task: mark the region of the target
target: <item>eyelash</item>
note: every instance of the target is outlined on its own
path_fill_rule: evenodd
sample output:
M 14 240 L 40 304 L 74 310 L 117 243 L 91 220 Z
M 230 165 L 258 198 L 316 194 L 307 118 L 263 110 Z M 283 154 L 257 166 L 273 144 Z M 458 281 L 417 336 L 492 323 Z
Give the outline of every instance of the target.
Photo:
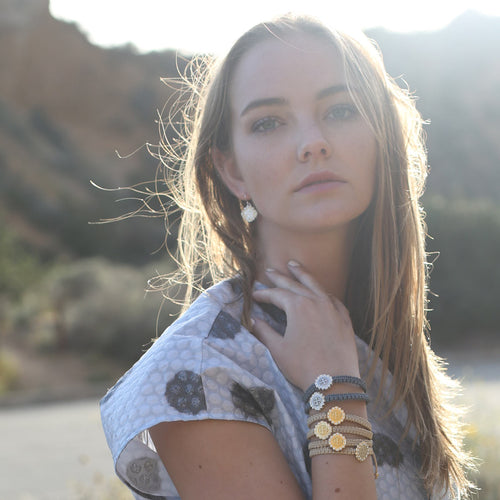
M 328 109 L 324 117 L 333 121 L 347 121 L 355 117 L 358 113 L 357 108 L 351 104 L 337 104 Z M 265 117 L 258 120 L 253 124 L 252 123 L 251 131 L 255 133 L 264 133 L 271 132 L 283 124 L 277 117 L 268 116 L 270 117 Z M 338 112 L 342 113 L 342 116 L 338 116 Z
M 326 116 L 327 119 L 330 118 L 335 121 L 347 121 L 351 119 L 358 114 L 358 110 L 354 105 L 350 104 L 339 104 L 334 106 L 333 106 L 327 111 Z M 339 112 L 343 113 L 341 117 L 335 114 Z M 345 116 L 345 112 L 347 112 L 347 116 Z
M 281 123 L 279 119 L 275 117 L 266 117 L 261 119 L 260 119 L 253 124 L 251 128 L 252 132 L 265 133 L 273 130 L 277 128 Z M 273 126 L 269 128 L 264 127 L 268 124 L 273 124 Z

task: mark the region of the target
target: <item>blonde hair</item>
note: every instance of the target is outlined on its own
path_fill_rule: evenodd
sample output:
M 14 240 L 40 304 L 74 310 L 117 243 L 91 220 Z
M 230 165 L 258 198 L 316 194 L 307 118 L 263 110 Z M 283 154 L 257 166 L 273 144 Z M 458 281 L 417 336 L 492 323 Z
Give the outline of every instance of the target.
M 424 214 L 419 204 L 427 173 L 426 155 L 423 141 L 422 120 L 409 93 L 400 87 L 387 75 L 379 52 L 365 36 L 355 37 L 339 32 L 332 32 L 316 21 L 302 17 L 285 16 L 271 22 L 259 24 L 244 34 L 233 46 L 223 61 L 217 65 L 197 60 L 190 64 L 187 80 L 192 88 L 187 102 L 180 100 L 169 120 L 170 124 L 177 122 L 176 113 L 181 113 L 184 140 L 176 146 L 164 141 L 161 157 L 170 175 L 167 179 L 169 192 L 182 213 L 179 229 L 177 258 L 180 278 L 186 285 L 185 308 L 205 285 L 230 277 L 240 280 L 244 304 L 242 322 L 248 326 L 252 287 L 256 276 L 255 252 L 252 226 L 242 222 L 239 201 L 226 187 L 218 175 L 212 160 L 213 148 L 228 152 L 231 147 L 231 128 L 229 90 L 236 66 L 247 51 L 263 40 L 288 37 L 298 32 L 321 38 L 338 51 L 343 59 L 348 86 L 358 108 L 372 128 L 378 147 L 377 179 L 374 198 L 362 219 L 354 246 L 346 301 L 356 333 L 369 342 L 377 358 L 382 360 L 385 375 L 392 371 L 394 388 L 393 408 L 404 402 L 408 411 L 407 431 L 412 424 L 416 430 L 422 460 L 421 475 L 429 493 L 445 490 L 466 494 L 471 485 L 464 472 L 470 461 L 462 446 L 462 428 L 450 399 L 457 391 L 428 344 L 426 319 L 427 275 Z M 374 362 L 368 375 L 373 376 Z

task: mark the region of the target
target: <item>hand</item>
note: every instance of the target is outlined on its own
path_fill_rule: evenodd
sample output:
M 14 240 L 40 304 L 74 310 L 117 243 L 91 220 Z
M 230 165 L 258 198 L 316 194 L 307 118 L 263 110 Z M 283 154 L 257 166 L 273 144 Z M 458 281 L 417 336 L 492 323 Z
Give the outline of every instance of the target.
M 254 300 L 273 304 L 285 311 L 287 318 L 287 327 L 283 337 L 263 321 L 254 317 L 253 332 L 257 338 L 267 346 L 281 371 L 289 381 L 304 391 L 311 385 L 319 374 L 326 373 L 333 375 L 350 375 L 359 377 L 359 367 L 354 333 L 348 311 L 339 300 L 328 296 L 314 278 L 295 262 L 291 261 L 288 266 L 294 279 L 286 276 L 275 270 L 266 270 L 268 278 L 276 287 L 254 291 Z

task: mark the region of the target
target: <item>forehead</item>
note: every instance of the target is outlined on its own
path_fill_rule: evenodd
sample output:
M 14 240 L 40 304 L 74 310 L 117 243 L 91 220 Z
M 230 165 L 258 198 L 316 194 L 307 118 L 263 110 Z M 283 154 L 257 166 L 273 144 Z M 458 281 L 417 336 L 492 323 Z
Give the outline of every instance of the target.
M 241 59 L 236 67 L 231 84 L 230 94 L 232 103 L 235 108 L 242 106 L 249 100 L 270 97 L 282 97 L 286 98 L 310 95 L 316 95 L 321 90 L 336 85 L 345 84 L 346 80 L 341 58 L 337 49 L 328 41 L 312 35 L 298 34 L 282 39 L 273 39 L 264 41 L 251 48 Z

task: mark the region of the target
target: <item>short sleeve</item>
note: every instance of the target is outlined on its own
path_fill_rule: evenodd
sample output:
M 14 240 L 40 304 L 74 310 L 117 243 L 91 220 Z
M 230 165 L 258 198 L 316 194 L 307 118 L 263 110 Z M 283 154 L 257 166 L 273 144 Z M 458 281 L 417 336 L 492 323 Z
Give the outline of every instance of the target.
M 205 299 L 195 306 L 191 314 L 175 323 L 159 338 L 149 350 L 118 382 L 101 401 L 101 413 L 105 434 L 112 453 L 117 474 L 140 498 L 175 499 L 179 496 L 149 437 L 147 429 L 161 422 L 192 421 L 210 419 L 246 421 L 261 425 L 271 430 L 276 408 L 274 364 L 267 349 L 244 328 L 234 316 Z
M 241 294 L 228 279 L 209 289 L 175 322 L 165 332 L 142 357 L 101 400 L 101 412 L 104 431 L 114 459 L 117 475 L 128 485 L 136 499 L 179 500 L 179 495 L 150 439 L 148 429 L 161 422 L 192 421 L 211 419 L 251 422 L 270 429 L 307 499 L 312 499 L 312 485 L 306 435 L 308 431 L 301 391 L 288 382 L 277 366 L 267 348 L 242 326 L 240 321 L 242 305 Z M 405 437 L 407 414 L 405 405 L 392 409 L 392 375 L 387 373 L 382 389 L 382 363 L 377 358 L 372 382 L 367 390 L 370 398 L 367 409 L 373 430 L 373 447 L 378 463 L 377 496 L 387 500 L 404 499 L 421 500 L 428 498 L 420 474 L 420 454 L 415 447 L 416 433 L 412 427 Z M 264 320 L 279 333 L 284 334 L 286 326 L 286 314 L 271 304 L 253 303 L 252 314 Z M 364 341 L 356 338 L 361 373 L 368 373 L 374 354 Z

